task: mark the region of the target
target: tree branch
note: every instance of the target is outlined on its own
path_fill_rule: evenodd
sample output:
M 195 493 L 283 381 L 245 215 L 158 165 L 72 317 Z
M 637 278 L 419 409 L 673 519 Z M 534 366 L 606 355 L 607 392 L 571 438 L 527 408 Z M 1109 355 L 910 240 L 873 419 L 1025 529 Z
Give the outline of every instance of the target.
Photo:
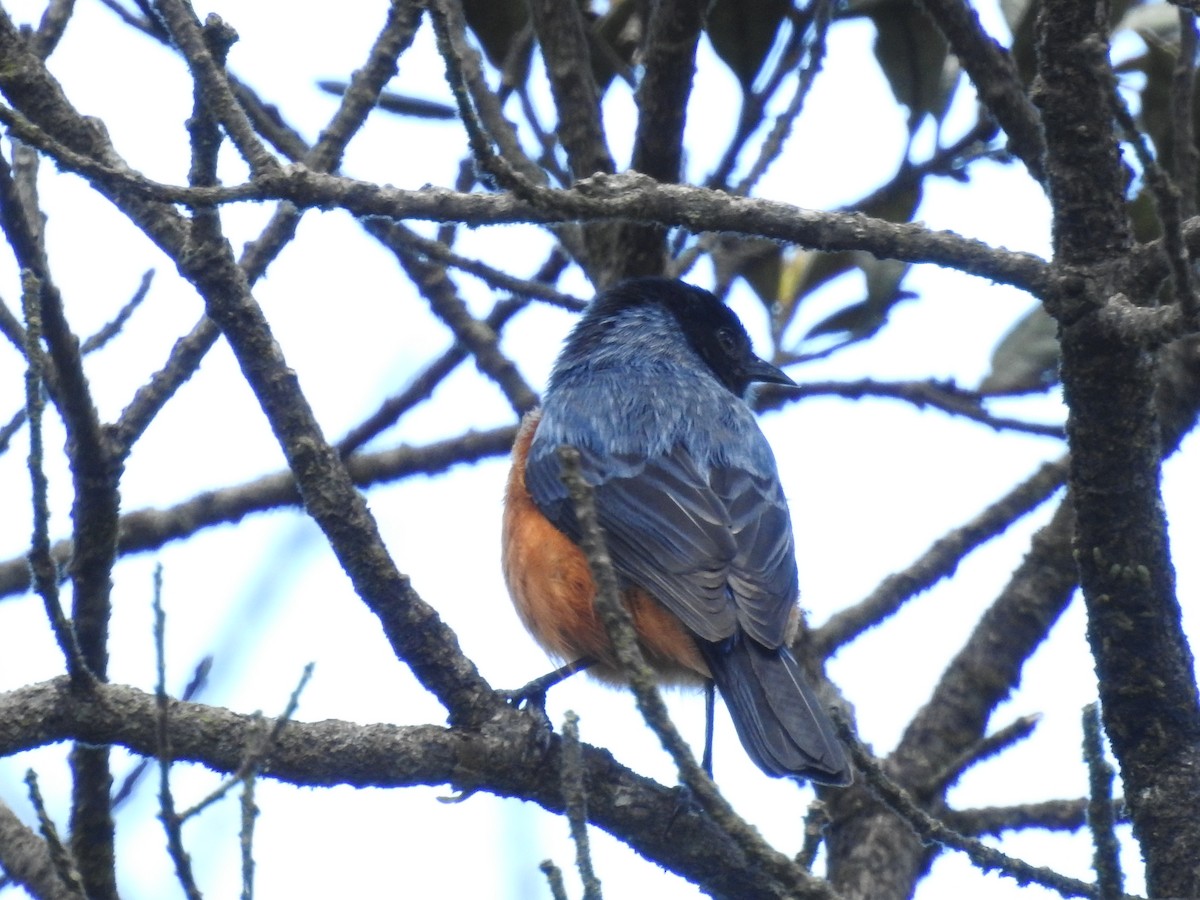
M 301 501 L 291 472 L 285 469 L 242 484 L 204 492 L 167 509 L 143 509 L 126 513 L 120 517 L 117 551 L 122 556 L 155 550 L 172 541 L 185 539 L 209 527 L 237 522 L 250 514 L 286 507 L 300 507 Z M 436 474 L 454 466 L 508 454 L 515 437 L 516 427 L 510 426 L 483 432 L 470 432 L 462 436 L 417 447 L 405 445 L 379 452 L 353 455 L 345 463 L 356 485 L 363 488 L 400 479 L 415 474 Z M 22 556 L 0 562 L 0 600 L 18 595 L 30 588 L 30 574 L 26 558 Z M 53 559 L 60 567 L 69 559 L 72 549 L 71 541 L 59 541 L 51 549 Z
M 1054 295 L 1059 289 L 1059 279 L 1038 256 L 994 248 L 948 231 L 933 231 L 914 223 L 894 223 L 857 214 L 814 211 L 775 201 L 735 197 L 718 191 L 681 185 L 663 185 L 637 173 L 589 178 L 568 190 L 535 189 L 536 203 L 509 194 L 465 194 L 438 188 L 406 190 L 311 171 L 297 165 L 233 188 L 187 188 L 157 183 L 137 175 L 107 167 L 70 150 L 12 112 L 0 108 L 0 121 L 67 167 L 94 181 L 124 185 L 163 202 L 197 205 L 243 201 L 289 200 L 300 207 L 340 207 L 357 216 L 463 222 L 476 225 L 522 222 L 549 224 L 581 220 L 642 220 L 703 231 L 723 231 L 772 238 L 823 251 L 864 250 L 880 258 L 936 264 L 1027 290 L 1037 296 Z
M 1035 180 L 1045 184 L 1044 158 L 1046 151 L 1046 143 L 1038 110 L 1029 100 L 1009 52 L 985 32 L 974 9 L 964 0 L 921 0 L 921 5 L 935 22 L 975 85 L 979 97 L 1008 135 L 1010 149 L 1024 164 Z
M 1064 395 L 1069 406 L 1070 486 L 1078 523 L 1075 550 L 1088 616 L 1088 638 L 1096 663 L 1105 728 L 1121 769 L 1134 830 L 1145 857 L 1148 892 L 1155 897 L 1200 895 L 1200 873 L 1193 863 L 1200 854 L 1200 827 L 1189 811 L 1200 803 L 1200 706 L 1192 656 L 1181 623 L 1160 488 L 1161 438 L 1155 403 L 1156 359 L 1139 346 L 1121 343 L 1095 323 L 1095 311 L 1114 293 L 1114 270 L 1119 269 L 1131 244 L 1125 201 L 1127 176 L 1112 129 L 1114 116 L 1107 39 L 1107 6 L 1090 0 L 1046 0 L 1038 19 L 1037 50 L 1043 88 L 1039 95 L 1048 145 L 1047 172 L 1054 212 L 1055 262 L 1078 273 L 1078 290 L 1053 312 L 1060 320 Z
M 480 791 L 531 801 L 556 814 L 565 812 L 560 780 L 562 739 L 538 726 L 535 716 L 500 704 L 497 717 L 482 731 L 432 726 L 359 725 L 343 721 L 289 722 L 262 765 L 261 776 L 307 787 L 341 786 L 390 788 L 447 784 L 461 793 Z M 680 874 L 709 894 L 755 900 L 779 900 L 778 883 L 749 859 L 711 819 L 673 787 L 662 786 L 619 765 L 608 752 L 582 744 L 583 779 L 589 787 L 588 810 L 590 821 L 623 841 L 647 859 Z M 65 677 L 0 694 L 0 756 L 64 740 L 120 745 L 148 757 L 154 754 L 158 715 L 154 695 L 127 686 L 100 684 L 86 694 L 72 690 Z M 236 772 L 265 725 L 261 717 L 237 714 L 225 709 L 169 700 L 173 758 L 198 763 L 224 774 Z
M 0 804 L 0 866 L 15 884 L 26 887 L 37 900 L 84 900 L 84 892 L 72 888 L 82 886 L 66 884 L 58 875 L 45 841 L 25 825 L 6 805 Z

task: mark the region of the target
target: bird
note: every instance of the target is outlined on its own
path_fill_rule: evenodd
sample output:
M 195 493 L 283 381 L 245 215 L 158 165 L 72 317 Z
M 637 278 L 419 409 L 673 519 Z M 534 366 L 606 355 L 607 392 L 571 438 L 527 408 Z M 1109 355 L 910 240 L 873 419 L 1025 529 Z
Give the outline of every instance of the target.
M 559 447 L 577 449 L 627 609 L 647 662 L 663 685 L 716 685 L 748 756 L 766 773 L 838 786 L 852 782 L 851 768 L 831 721 L 789 648 L 800 622 L 798 577 L 790 515 L 772 451 L 745 397 L 752 383 L 796 384 L 782 370 L 755 355 L 748 334 L 735 313 L 708 291 L 679 280 L 649 277 L 626 280 L 598 294 L 571 330 L 552 369 L 541 407 L 526 414 L 518 430 L 505 494 L 502 527 L 502 569 L 517 614 L 533 637 L 550 655 L 609 683 L 622 683 L 622 670 L 594 604 L 595 588 L 572 503 L 562 479 Z

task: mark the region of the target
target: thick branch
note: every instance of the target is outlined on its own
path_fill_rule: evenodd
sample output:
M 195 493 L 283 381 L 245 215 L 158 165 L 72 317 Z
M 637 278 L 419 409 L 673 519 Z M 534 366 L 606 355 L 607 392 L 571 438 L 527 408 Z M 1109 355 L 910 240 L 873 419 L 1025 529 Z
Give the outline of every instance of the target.
M 645 48 L 644 71 L 636 92 L 638 119 L 631 168 L 662 182 L 675 182 L 680 179 L 683 157 L 684 128 L 688 103 L 695 74 L 695 54 L 708 4 L 699 0 L 665 0 L 652 5 Z M 660 225 L 630 223 L 620 228 L 616 236 L 614 274 L 617 278 L 662 274 L 666 260 L 666 229 Z
M 289 723 L 263 762 L 262 776 L 302 786 L 400 787 L 447 784 L 465 794 L 480 790 L 531 801 L 554 813 L 563 812 L 560 774 L 562 739 L 538 727 L 534 716 L 501 704 L 498 716 L 482 731 L 422 726 L 362 725 L 334 720 Z M 736 845 L 694 804 L 672 787 L 662 786 L 617 764 L 609 753 L 584 744 L 582 755 L 590 821 L 622 840 L 647 859 L 687 878 L 709 894 L 750 899 L 779 898 L 778 884 L 745 858 Z M 72 692 L 65 677 L 0 695 L 0 756 L 68 739 L 123 746 L 146 757 L 155 753 L 158 716 L 153 695 L 126 686 L 102 685 L 88 693 Z M 237 714 L 220 708 L 170 700 L 171 745 L 174 759 L 197 762 L 222 773 L 235 773 L 264 731 L 262 717 Z
M 558 115 L 557 135 L 565 151 L 575 178 L 585 178 L 598 172 L 613 173 L 615 169 L 601 121 L 600 93 L 594 79 L 584 17 L 578 4 L 556 0 L 532 0 L 529 4 Z
M 490 718 L 502 702 L 491 693 L 473 664 L 462 654 L 455 635 L 417 594 L 389 556 L 376 523 L 336 451 L 325 438 L 293 370 L 289 368 L 262 311 L 250 293 L 244 271 L 237 264 L 227 240 L 219 234 L 196 234 L 189 252 L 177 260 L 181 274 L 195 287 L 205 302 L 207 313 L 224 334 L 288 461 L 308 513 L 322 530 L 360 597 L 379 618 L 397 656 L 411 666 L 418 679 L 447 707 L 452 723 L 477 724 Z
M 1200 801 L 1200 709 L 1192 656 L 1181 623 L 1160 489 L 1160 435 L 1155 406 L 1156 359 L 1138 346 L 1119 341 L 1095 321 L 1095 310 L 1114 293 L 1113 268 L 1123 260 L 1131 243 L 1124 202 L 1127 177 L 1112 130 L 1112 74 L 1108 67 L 1106 5 L 1088 0 L 1049 0 L 1039 15 L 1037 49 L 1043 88 L 1039 96 L 1048 142 L 1047 169 L 1055 218 L 1054 237 L 1056 260 L 1080 273 L 1079 293 L 1070 307 L 1060 308 L 1063 394 L 1069 406 L 1070 486 L 1078 521 L 1075 549 L 1088 616 L 1088 635 L 1098 673 L 1105 728 L 1120 764 L 1134 829 L 1145 859 L 1148 890 L 1152 896 L 1194 896 L 1200 893 L 1200 829 L 1192 812 Z
M 1022 665 L 1047 634 L 1074 591 L 1076 576 L 1068 542 L 1072 523 L 1070 506 L 1063 504 L 1052 521 L 1034 537 L 1032 549 L 996 602 L 986 611 L 970 638 L 947 668 L 928 703 L 916 714 L 888 762 L 889 775 L 903 786 L 926 786 L 982 736 L 991 712 L 1017 682 Z M 877 898 L 908 896 L 927 866 L 932 849 L 922 845 L 896 816 L 873 800 L 866 801 L 865 788 L 856 787 L 827 798 L 836 825 L 830 836 L 830 866 L 835 885 L 854 896 Z M 888 859 L 886 871 L 872 860 Z
M 40 900 L 82 900 L 83 894 L 58 876 L 46 842 L 25 825 L 7 806 L 0 804 L 0 866 L 15 884 L 26 887 L 32 895 Z
M 110 168 L 55 142 L 42 130 L 0 108 L 0 119 L 22 138 L 53 156 L 65 168 L 74 170 L 94 182 L 126 186 L 161 201 L 197 205 L 243 201 L 288 200 L 300 207 L 342 208 L 358 216 L 457 222 L 479 225 L 521 222 L 547 224 L 584 220 L 632 220 L 684 227 L 696 232 L 721 231 L 772 238 L 823 251 L 864 250 L 880 258 L 936 264 L 1025 289 L 1038 296 L 1053 295 L 1059 288 L 1058 279 L 1040 257 L 991 247 L 949 231 L 932 231 L 919 224 L 889 222 L 860 214 L 814 211 L 775 201 L 737 197 L 722 192 L 689 186 L 660 184 L 637 173 L 589 178 L 567 191 L 526 186 L 534 196 L 533 202 L 508 194 L 467 194 L 440 188 L 408 190 L 314 172 L 297 165 L 234 188 L 189 188 L 160 184 L 127 171 Z

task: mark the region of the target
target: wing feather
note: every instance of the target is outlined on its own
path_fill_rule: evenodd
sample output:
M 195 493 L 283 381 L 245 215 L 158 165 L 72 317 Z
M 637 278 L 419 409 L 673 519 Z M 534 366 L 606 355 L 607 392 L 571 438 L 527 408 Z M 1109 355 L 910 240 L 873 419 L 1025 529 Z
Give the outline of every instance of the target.
M 601 454 L 580 447 L 585 479 L 593 486 L 599 520 L 606 532 L 609 551 L 619 576 L 649 591 L 698 636 L 713 643 L 728 639 L 740 628 L 764 647 L 775 648 L 783 642 L 798 592 L 790 519 L 765 438 L 755 427 L 752 438 L 763 445 L 747 456 L 747 464 L 699 464 L 682 444 L 647 459 Z M 526 483 L 536 504 L 555 525 L 576 541 L 580 537 L 573 510 L 560 476 L 556 448 L 536 440 L 527 462 Z M 752 462 L 767 460 L 767 471 Z

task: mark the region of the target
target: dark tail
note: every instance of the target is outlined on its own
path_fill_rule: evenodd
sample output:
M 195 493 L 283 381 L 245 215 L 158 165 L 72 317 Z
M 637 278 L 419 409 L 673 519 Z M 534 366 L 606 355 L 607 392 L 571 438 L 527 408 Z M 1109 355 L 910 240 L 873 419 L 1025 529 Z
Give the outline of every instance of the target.
M 852 770 L 829 717 L 819 703 L 794 657 L 784 648 L 768 649 L 742 634 L 732 640 L 719 644 L 700 643 L 715 682 L 726 703 L 738 734 L 749 756 L 767 773 L 776 776 L 792 776 L 832 785 L 848 785 L 852 780 Z

